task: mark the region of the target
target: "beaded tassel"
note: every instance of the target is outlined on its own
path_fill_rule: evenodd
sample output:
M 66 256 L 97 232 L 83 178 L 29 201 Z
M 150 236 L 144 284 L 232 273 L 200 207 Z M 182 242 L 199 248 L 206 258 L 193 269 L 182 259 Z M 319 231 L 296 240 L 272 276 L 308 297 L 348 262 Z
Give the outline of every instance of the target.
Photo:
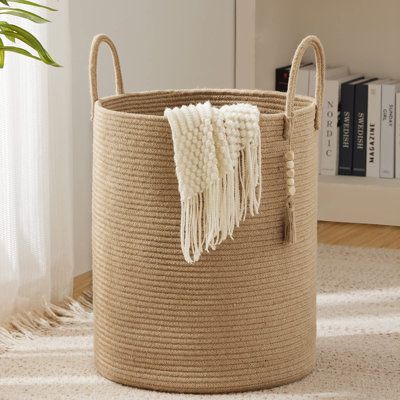
M 294 162 L 294 153 L 291 149 L 285 153 L 284 157 L 286 162 L 286 206 L 284 234 L 284 238 L 285 242 L 293 244 L 296 243 L 296 230 L 295 217 L 294 196 L 296 191 L 294 177 L 295 177 Z

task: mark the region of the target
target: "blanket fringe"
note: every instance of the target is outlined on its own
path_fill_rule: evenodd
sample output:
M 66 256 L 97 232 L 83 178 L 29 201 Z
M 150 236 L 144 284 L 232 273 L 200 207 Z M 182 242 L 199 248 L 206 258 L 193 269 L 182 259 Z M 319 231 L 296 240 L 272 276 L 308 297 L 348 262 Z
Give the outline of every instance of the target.
M 22 339 L 31 339 L 44 334 L 52 328 L 63 325 L 74 324 L 91 321 L 93 317 L 92 294 L 91 289 L 84 292 L 76 299 L 68 298 L 60 305 L 49 303 L 45 301 L 40 311 L 31 311 L 15 315 L 6 323 L 0 326 L 0 355 L 15 346 L 18 341 Z
M 261 197 L 261 145 L 252 143 L 240 151 L 239 159 L 233 170 L 212 183 L 206 190 L 188 199 L 181 202 L 181 236 L 182 252 L 186 261 L 190 263 L 198 261 L 204 247 L 206 251 L 212 250 L 229 236 L 232 240 L 234 228 L 239 226 L 240 222 L 246 220 L 247 209 L 252 217 L 259 212 Z M 208 235 L 203 235 L 204 231 Z
M 239 226 L 240 221 L 245 221 L 248 212 L 252 217 L 259 212 L 261 193 L 261 135 L 259 123 L 260 113 L 256 106 L 248 104 L 237 104 L 225 105 L 220 108 L 213 107 L 209 101 L 195 105 L 167 108 L 164 113 L 170 124 L 174 147 L 174 157 L 181 201 L 181 247 L 184 258 L 189 264 L 198 261 L 203 250 L 213 249 L 229 236 L 233 238 L 234 228 Z

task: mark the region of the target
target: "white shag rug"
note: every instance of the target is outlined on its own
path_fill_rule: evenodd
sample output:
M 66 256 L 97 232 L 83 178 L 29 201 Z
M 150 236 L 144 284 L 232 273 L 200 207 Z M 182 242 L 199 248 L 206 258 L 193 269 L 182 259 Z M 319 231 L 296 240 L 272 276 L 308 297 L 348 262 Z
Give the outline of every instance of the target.
M 0 355 L 0 400 L 52 400 L 73 399 L 118 400 L 122 399 L 153 400 L 198 400 L 202 399 L 223 400 L 308 400 L 313 399 L 400 400 L 400 252 L 395 250 L 354 248 L 322 245 L 319 249 L 318 340 L 318 360 L 315 372 L 299 382 L 266 391 L 219 395 L 184 395 L 153 392 L 127 387 L 108 381 L 97 374 L 93 366 L 92 335 L 92 325 L 90 321 L 77 326 L 65 326 L 57 328 L 45 336 L 20 341 L 14 349 Z

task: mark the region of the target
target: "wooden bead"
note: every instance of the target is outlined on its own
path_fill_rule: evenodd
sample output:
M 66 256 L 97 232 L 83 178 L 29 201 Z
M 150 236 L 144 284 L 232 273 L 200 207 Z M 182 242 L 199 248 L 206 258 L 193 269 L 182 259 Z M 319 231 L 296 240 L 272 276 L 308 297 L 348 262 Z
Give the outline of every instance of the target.
M 291 160 L 287 161 L 286 160 L 286 165 L 287 169 L 293 169 L 294 167 L 294 162 Z
M 294 186 L 294 179 L 292 178 L 288 178 L 286 181 L 287 185 L 290 186 Z
M 294 159 L 294 153 L 291 149 L 289 152 L 288 150 L 285 154 L 285 159 L 288 161 L 293 161 Z
M 286 172 L 286 176 L 289 178 L 294 178 L 295 174 L 295 173 L 294 169 L 287 169 Z
M 295 186 L 287 186 L 287 191 L 288 195 L 293 196 L 295 195 L 296 191 Z

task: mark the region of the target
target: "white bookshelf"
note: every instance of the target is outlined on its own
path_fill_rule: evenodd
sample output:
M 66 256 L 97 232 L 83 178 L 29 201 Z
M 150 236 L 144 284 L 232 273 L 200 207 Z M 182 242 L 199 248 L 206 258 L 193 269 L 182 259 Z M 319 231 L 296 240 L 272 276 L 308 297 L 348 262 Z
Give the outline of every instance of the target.
M 372 178 L 345 176 L 319 176 L 318 201 L 318 219 L 324 221 L 346 222 L 375 224 L 400 226 L 400 180 L 394 179 Z
M 275 0 L 236 0 L 236 81 L 238 87 L 274 89 L 276 67 L 289 64 L 295 48 L 302 38 L 309 34 L 315 34 L 320 38 L 324 46 L 328 65 L 347 65 L 351 73 L 362 73 L 368 76 L 390 77 L 400 79 L 400 51 L 396 51 L 400 34 L 400 25 L 397 20 L 400 13 L 400 0 L 352 0 L 336 0 L 332 2 L 322 2 L 318 0 L 287 1 Z M 400 226 L 400 180 L 339 176 L 319 176 L 319 206 L 318 215 L 320 220 L 343 222 L 364 223 Z M 313 61 L 312 51 L 306 53 L 305 61 Z M 254 45 L 254 53 L 248 50 Z M 255 35 L 248 35 L 249 29 Z

